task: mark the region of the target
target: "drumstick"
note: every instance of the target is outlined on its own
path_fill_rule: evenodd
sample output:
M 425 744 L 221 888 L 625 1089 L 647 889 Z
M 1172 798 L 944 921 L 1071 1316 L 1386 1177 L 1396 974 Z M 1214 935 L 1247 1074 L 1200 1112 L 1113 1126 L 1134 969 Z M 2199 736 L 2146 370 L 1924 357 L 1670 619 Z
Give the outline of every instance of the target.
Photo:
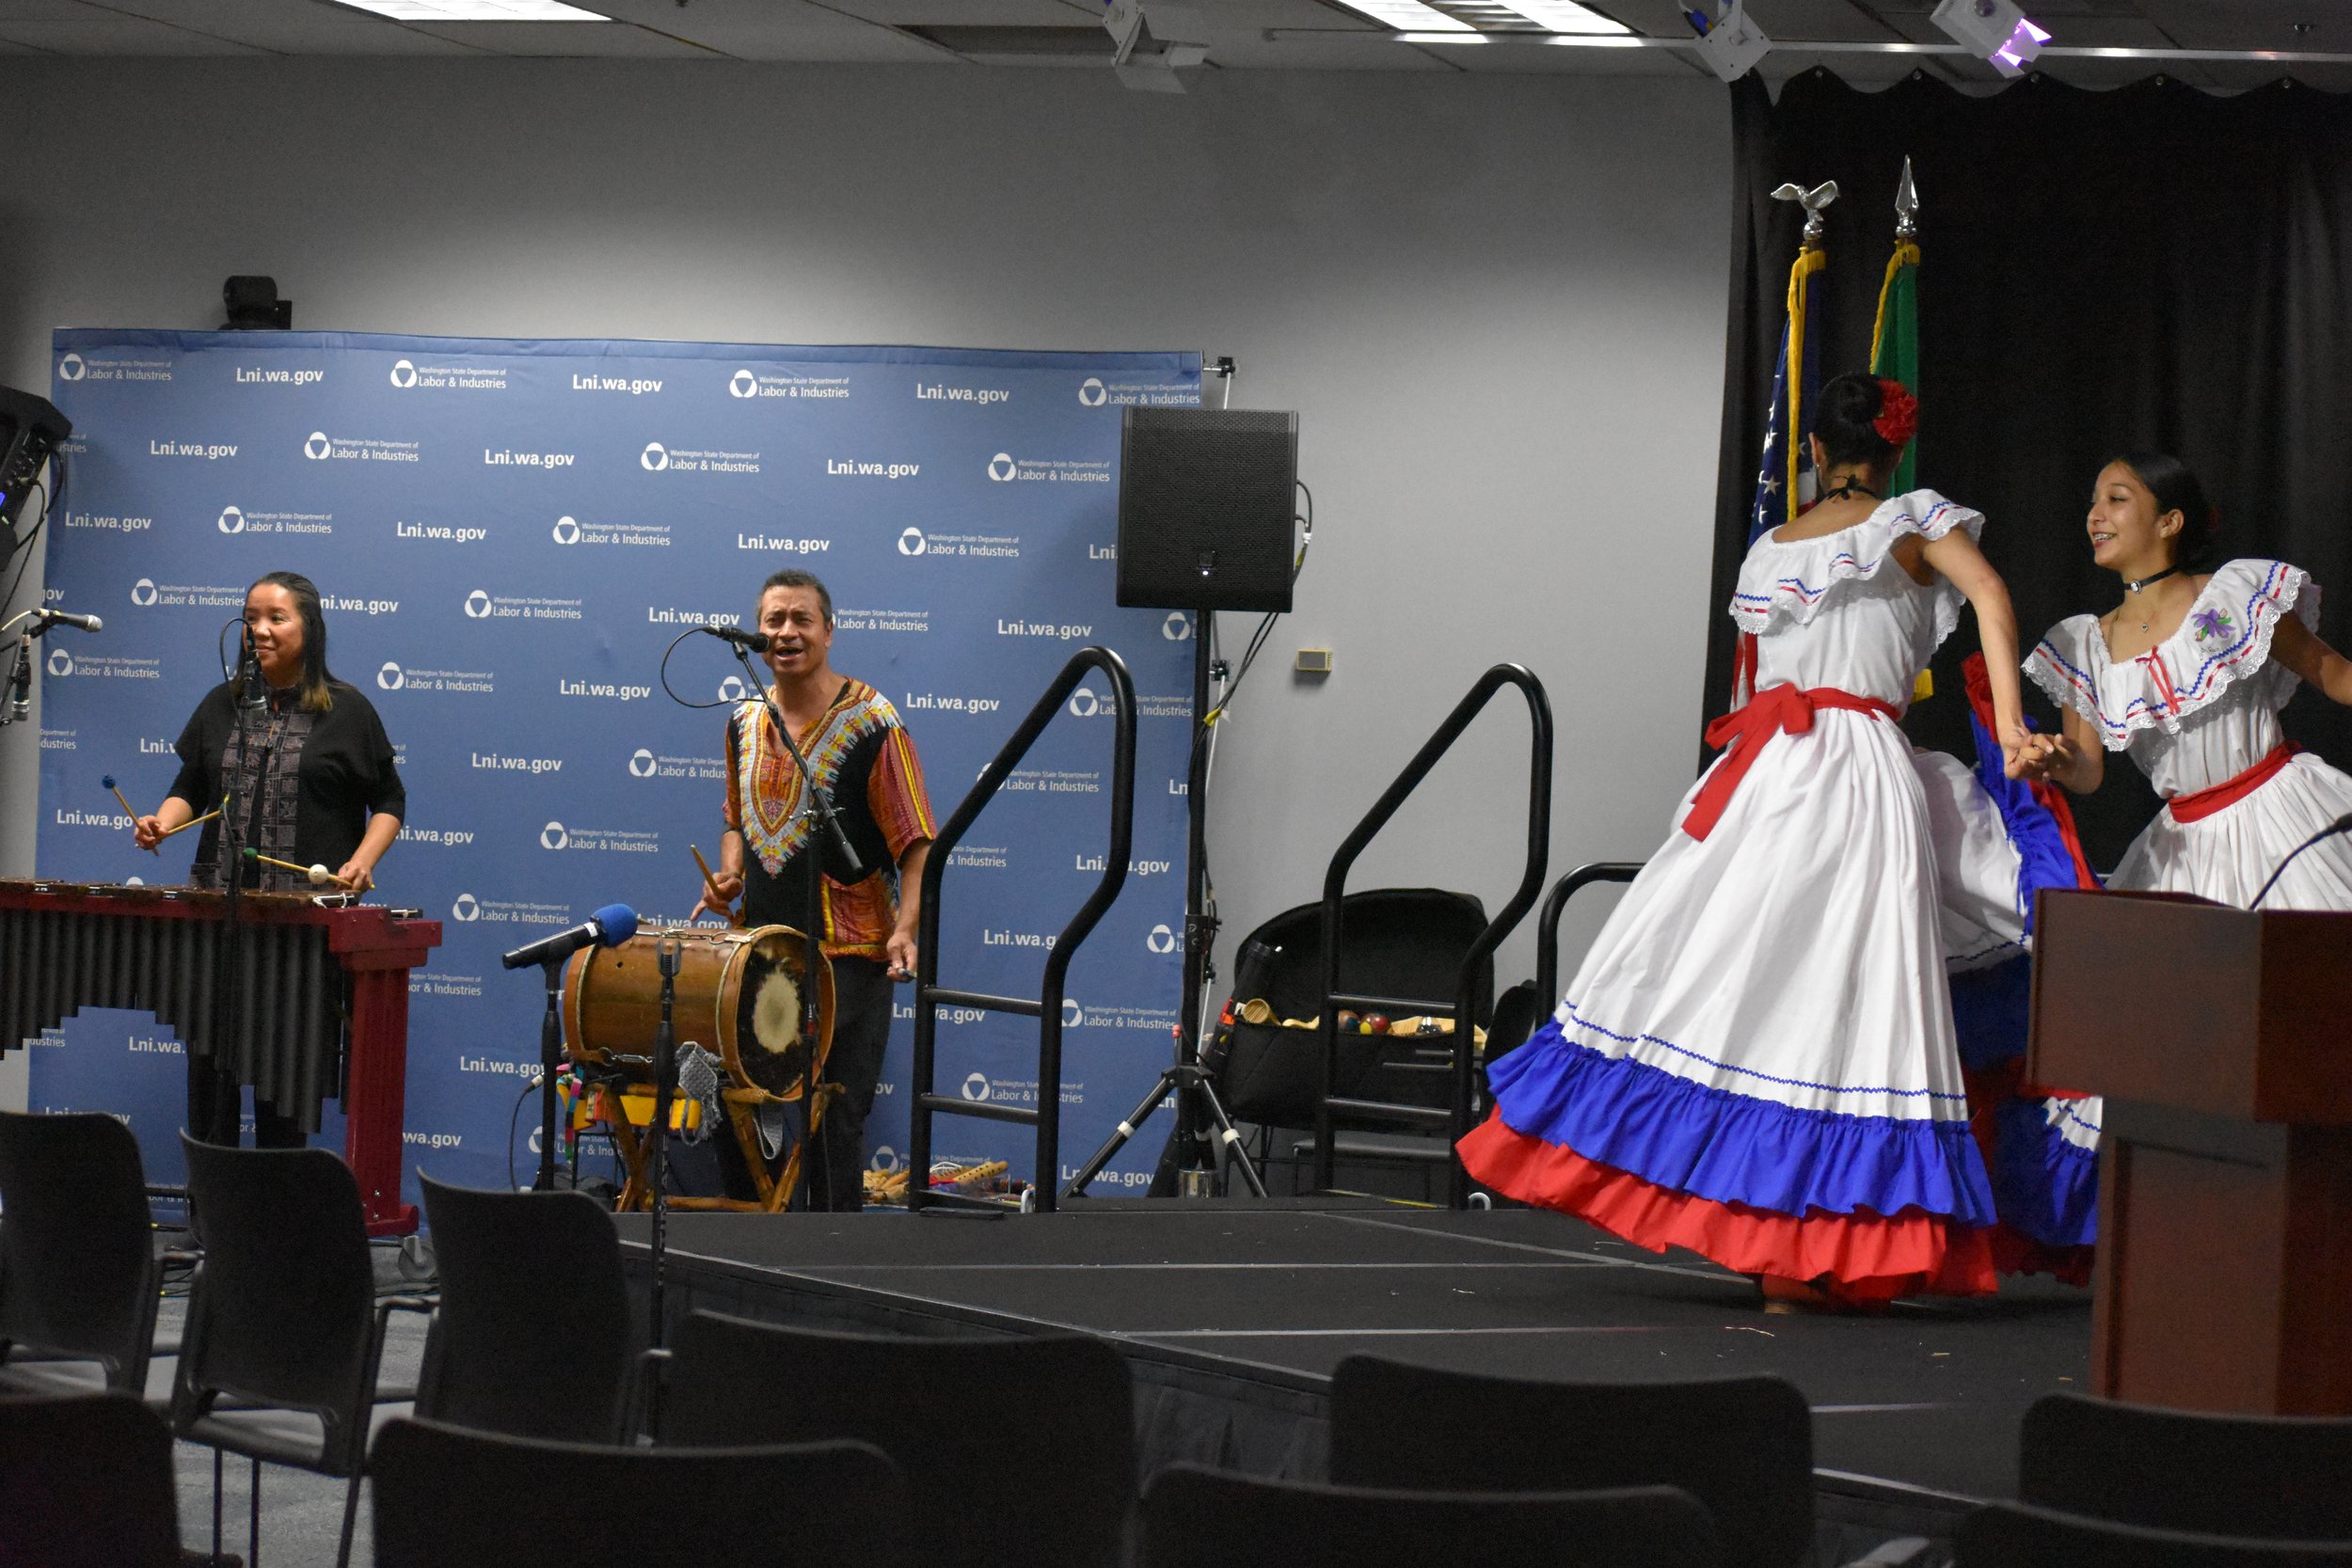
M 263 855 L 257 850 L 248 847 L 243 851 L 244 859 L 304 874 L 313 885 L 322 885 L 329 881 L 347 887 L 349 883 L 329 872 L 325 865 L 316 863 L 307 866 Z
M 218 808 L 175 827 L 167 830 L 158 835 L 158 841 L 199 825 L 219 816 L 221 813 Z
M 697 847 L 690 843 L 690 850 L 699 868 L 710 897 L 720 905 L 732 923 L 736 922 L 731 901 L 724 898 L 719 892 L 713 873 Z

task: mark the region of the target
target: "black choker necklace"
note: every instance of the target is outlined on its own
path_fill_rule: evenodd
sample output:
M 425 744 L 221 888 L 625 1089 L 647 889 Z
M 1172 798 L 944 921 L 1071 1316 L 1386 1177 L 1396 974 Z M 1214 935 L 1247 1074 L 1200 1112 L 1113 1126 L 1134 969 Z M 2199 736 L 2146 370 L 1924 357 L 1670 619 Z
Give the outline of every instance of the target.
M 1882 499 L 1877 492 L 1861 483 L 1856 476 L 1849 476 L 1836 485 L 1826 489 L 1820 494 L 1820 500 L 1825 500 L 1856 495 L 1866 496 L 1875 500 Z
M 2137 594 L 2151 585 L 2165 578 L 2181 572 L 2185 569 L 2182 564 L 2176 563 L 2161 571 L 2142 578 L 2126 580 L 2127 590 L 2131 593 Z

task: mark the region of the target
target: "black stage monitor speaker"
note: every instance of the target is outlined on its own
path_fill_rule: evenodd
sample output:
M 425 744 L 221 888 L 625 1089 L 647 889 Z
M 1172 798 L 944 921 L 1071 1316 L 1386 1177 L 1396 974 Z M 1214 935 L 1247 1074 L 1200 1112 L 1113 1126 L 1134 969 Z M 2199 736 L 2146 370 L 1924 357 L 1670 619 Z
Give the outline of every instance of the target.
M 72 433 L 71 421 L 51 404 L 35 395 L 0 387 L 0 527 L 12 528 L 26 504 L 27 497 L 42 467 L 57 445 Z M 13 542 L 0 549 L 0 560 L 12 551 Z
M 1298 416 L 1294 412 L 1131 406 L 1123 408 L 1116 601 L 1121 606 L 1211 610 L 1288 611 L 1292 609 Z

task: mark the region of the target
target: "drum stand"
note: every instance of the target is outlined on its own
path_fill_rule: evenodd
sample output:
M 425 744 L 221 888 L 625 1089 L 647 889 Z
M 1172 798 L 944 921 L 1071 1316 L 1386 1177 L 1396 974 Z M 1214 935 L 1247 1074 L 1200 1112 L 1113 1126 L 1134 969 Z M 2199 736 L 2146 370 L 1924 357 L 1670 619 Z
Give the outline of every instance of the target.
M 652 1346 L 659 1350 L 664 1343 L 664 1274 L 668 1200 L 666 1193 L 666 1153 L 668 1122 L 675 1084 L 674 1017 L 675 984 L 681 950 L 675 931 L 664 931 L 658 948 L 658 966 L 660 976 L 660 1019 L 655 1039 L 654 1059 L 655 1092 L 653 1116 L 648 1131 L 648 1158 L 651 1213 L 649 1246 L 649 1322 Z
M 733 653 L 796 766 L 803 784 L 803 816 L 812 818 L 804 850 L 808 857 L 807 895 L 802 929 L 807 945 L 802 990 L 802 1039 L 810 1063 L 803 1078 L 802 1137 L 799 1149 L 801 1170 L 807 1175 L 810 1200 L 821 1193 L 828 1210 L 833 1206 L 830 1178 L 813 1143 L 821 1123 L 815 1045 L 819 1026 L 815 978 L 826 962 L 821 948 L 823 923 L 821 884 L 828 849 L 838 864 L 845 884 L 863 880 L 866 871 L 843 832 L 830 796 L 812 772 L 783 713 L 741 645 L 734 645 Z M 755 1161 L 755 1169 L 764 1169 L 764 1161 Z M 787 1185 L 786 1199 L 787 1206 L 793 1195 Z

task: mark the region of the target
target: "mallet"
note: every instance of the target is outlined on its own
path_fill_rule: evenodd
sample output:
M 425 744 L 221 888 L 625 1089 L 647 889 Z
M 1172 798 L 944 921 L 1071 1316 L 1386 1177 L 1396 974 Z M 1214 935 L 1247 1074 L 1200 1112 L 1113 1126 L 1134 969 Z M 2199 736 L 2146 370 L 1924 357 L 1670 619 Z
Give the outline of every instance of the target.
M 324 885 L 331 882 L 342 887 L 349 885 L 333 874 L 324 864 L 316 863 L 306 866 L 262 855 L 258 850 L 248 847 L 243 851 L 244 858 L 250 861 L 303 874 L 312 885 Z

